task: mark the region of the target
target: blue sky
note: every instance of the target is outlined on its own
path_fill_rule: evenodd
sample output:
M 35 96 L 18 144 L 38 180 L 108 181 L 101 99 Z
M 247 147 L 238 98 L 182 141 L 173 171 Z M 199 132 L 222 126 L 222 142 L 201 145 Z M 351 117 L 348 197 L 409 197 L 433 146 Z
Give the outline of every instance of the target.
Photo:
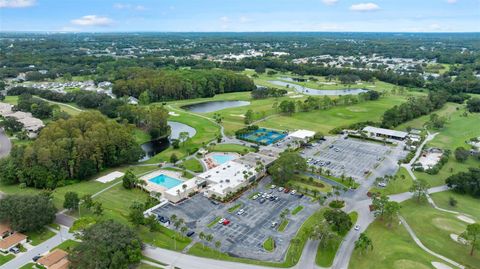
M 190 31 L 202 32 L 209 31 L 217 32 L 222 31 L 326 31 L 330 32 L 343 31 L 396 32 L 480 32 L 480 0 L 268 0 L 117 0 L 0 0 L 0 31 L 80 31 L 91 32 L 153 31 L 160 32 L 171 31 L 175 32 Z

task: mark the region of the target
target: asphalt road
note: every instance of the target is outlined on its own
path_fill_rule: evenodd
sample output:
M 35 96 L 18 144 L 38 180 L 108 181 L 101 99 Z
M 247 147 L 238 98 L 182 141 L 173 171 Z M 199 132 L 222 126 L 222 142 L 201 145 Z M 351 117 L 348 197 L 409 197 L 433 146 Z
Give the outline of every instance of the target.
M 9 139 L 5 134 L 3 130 L 4 129 L 0 129 L 0 158 L 6 157 L 10 153 L 12 146 L 12 145 Z

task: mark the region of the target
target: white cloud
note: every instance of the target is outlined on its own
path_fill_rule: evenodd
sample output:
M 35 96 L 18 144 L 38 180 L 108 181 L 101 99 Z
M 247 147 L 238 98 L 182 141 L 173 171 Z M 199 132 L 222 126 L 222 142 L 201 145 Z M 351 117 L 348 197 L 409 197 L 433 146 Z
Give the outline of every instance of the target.
M 146 9 L 143 5 L 135 5 L 120 3 L 116 3 L 112 6 L 116 9 L 127 9 L 131 10 L 142 11 Z
M 350 10 L 354 11 L 358 11 L 362 12 L 379 10 L 380 8 L 377 4 L 370 2 L 368 3 L 363 3 L 355 4 L 351 5 Z
M 0 8 L 21 8 L 30 7 L 36 4 L 36 0 L 0 0 Z
M 326 5 L 333 5 L 337 3 L 339 1 L 337 0 L 322 0 L 322 2 Z
M 245 16 L 241 16 L 239 19 L 240 23 L 247 23 L 251 21 L 251 19 Z
M 107 17 L 94 15 L 87 15 L 77 19 L 75 19 L 71 21 L 72 24 L 80 26 L 108 26 L 112 24 L 113 20 Z
M 458 2 L 458 0 L 447 0 L 447 3 L 452 4 L 454 4 Z

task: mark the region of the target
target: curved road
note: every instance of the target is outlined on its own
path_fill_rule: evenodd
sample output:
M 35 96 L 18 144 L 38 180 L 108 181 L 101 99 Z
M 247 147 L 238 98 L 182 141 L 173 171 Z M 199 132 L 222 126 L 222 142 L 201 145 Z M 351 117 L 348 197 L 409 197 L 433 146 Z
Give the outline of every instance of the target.
M 3 129 L 0 128 L 0 158 L 6 157 L 10 153 L 12 146 L 11 142 L 4 132 Z

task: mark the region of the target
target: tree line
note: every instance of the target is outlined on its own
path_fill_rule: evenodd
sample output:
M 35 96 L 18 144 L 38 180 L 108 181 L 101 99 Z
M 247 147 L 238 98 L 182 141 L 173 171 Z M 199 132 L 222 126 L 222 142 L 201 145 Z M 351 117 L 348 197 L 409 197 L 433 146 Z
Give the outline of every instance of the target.
M 54 188 L 66 184 L 68 180 L 84 180 L 106 168 L 128 163 L 137 162 L 143 153 L 140 147 L 136 142 L 128 127 L 108 119 L 98 112 L 84 112 L 65 120 L 59 120 L 51 123 L 42 130 L 36 140 L 30 145 L 15 146 L 9 157 L 0 160 L 0 182 L 7 184 L 21 183 L 25 185 L 40 188 Z
M 136 67 L 132 68 L 126 68 L 119 71 L 114 82 L 113 92 L 118 96 L 133 96 L 138 98 L 143 92 L 147 92 L 151 101 L 161 101 L 185 99 L 205 97 L 212 97 L 216 94 L 234 92 L 250 91 L 256 88 L 252 80 L 245 75 L 237 74 L 231 71 L 214 69 L 210 70 L 179 70 L 157 69 L 141 68 Z

